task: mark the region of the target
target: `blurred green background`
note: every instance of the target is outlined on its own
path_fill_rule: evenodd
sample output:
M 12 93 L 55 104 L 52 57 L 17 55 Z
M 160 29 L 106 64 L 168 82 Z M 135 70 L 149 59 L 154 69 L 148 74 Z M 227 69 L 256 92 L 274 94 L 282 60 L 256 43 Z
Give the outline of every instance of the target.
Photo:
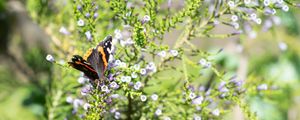
M 66 9 L 72 9 L 72 5 L 66 1 L 63 5 L 56 5 L 55 1 L 33 0 L 21 1 L 15 0 L 0 0 L 0 98 L 0 120 L 37 120 L 44 119 L 46 112 L 46 99 L 47 91 L 49 91 L 52 77 L 56 75 L 52 72 L 52 65 L 44 59 L 47 54 L 52 52 L 52 45 L 53 39 L 49 33 L 48 28 L 57 28 L 57 33 L 60 25 L 56 25 L 57 22 L 64 23 L 69 15 L 63 17 L 64 14 L 70 14 Z M 274 92 L 266 92 L 258 94 L 254 93 L 250 93 L 245 97 L 251 106 L 251 110 L 256 112 L 260 119 L 267 120 L 300 120 L 300 34 L 300 8 L 290 8 L 290 11 L 285 13 L 278 13 L 281 24 L 266 32 L 258 30 L 256 39 L 248 39 L 246 35 L 237 36 L 225 39 L 213 39 L 201 38 L 200 48 L 209 51 L 214 51 L 224 47 L 224 51 L 216 57 L 216 62 L 228 72 L 237 72 L 240 74 L 245 74 L 245 79 L 249 81 L 263 81 L 260 83 L 266 83 L 273 84 L 274 89 L 280 89 Z M 232 112 L 225 117 L 228 119 L 234 118 L 239 119 L 239 112 Z M 178 37 L 176 32 L 171 32 L 166 35 L 167 41 Z M 215 32 L 224 32 L 228 30 L 220 25 Z M 57 13 L 56 6 L 63 12 Z M 52 19 L 57 21 L 56 22 L 50 23 Z M 48 18 L 50 20 L 39 21 Z M 242 41 L 237 40 L 243 37 Z M 238 52 L 243 49 L 242 53 Z

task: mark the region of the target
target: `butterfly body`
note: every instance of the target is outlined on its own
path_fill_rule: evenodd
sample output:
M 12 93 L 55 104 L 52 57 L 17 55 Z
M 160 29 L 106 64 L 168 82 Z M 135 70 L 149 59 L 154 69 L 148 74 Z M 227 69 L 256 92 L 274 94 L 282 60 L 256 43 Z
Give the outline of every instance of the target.
M 72 59 L 68 64 L 72 67 L 84 73 L 85 75 L 86 76 L 93 81 L 94 81 L 97 79 L 103 79 L 105 78 L 104 74 L 107 68 L 108 64 L 109 57 L 111 56 L 112 38 L 111 36 L 108 36 L 94 48 L 89 49 L 83 57 L 82 57 L 78 55 L 73 55 Z

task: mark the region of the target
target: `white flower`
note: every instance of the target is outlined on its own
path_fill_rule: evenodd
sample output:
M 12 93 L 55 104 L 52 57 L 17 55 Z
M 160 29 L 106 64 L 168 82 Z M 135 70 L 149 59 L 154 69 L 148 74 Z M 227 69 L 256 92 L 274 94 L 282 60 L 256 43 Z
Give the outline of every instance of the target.
M 143 18 L 142 22 L 145 23 L 149 22 L 151 20 L 150 16 L 146 15 L 143 17 Z
M 158 56 L 163 57 L 161 58 L 166 57 L 166 51 L 162 51 L 158 53 Z
M 257 35 L 256 31 L 253 30 L 249 32 L 248 37 L 252 39 L 253 39 L 257 37 Z
M 283 5 L 285 6 L 282 6 L 282 10 L 286 12 L 289 11 L 289 7 L 287 5 Z
M 258 17 L 257 16 L 255 13 L 251 13 L 253 14 L 250 14 L 250 18 L 253 20 L 254 20 Z
M 236 15 L 232 15 L 231 18 L 232 21 L 235 22 L 238 20 L 238 16 Z
M 86 103 L 83 105 L 84 110 L 88 110 L 91 106 L 90 104 Z
M 120 33 L 115 33 L 115 38 L 120 40 L 121 39 L 123 38 L 123 35 Z
M 153 94 L 152 96 L 151 94 L 151 99 L 155 101 L 158 99 L 158 95 L 157 94 Z
M 140 72 L 140 74 L 145 75 L 146 75 L 147 72 L 146 69 L 141 69 Z
M 175 57 L 176 56 L 178 55 L 178 51 L 176 50 L 170 50 L 170 54 Z
M 152 71 L 152 72 L 156 72 L 156 67 L 154 62 L 150 62 L 146 67 L 146 69 Z
M 120 119 L 120 115 L 121 116 L 120 112 L 115 112 L 114 118 L 116 119 Z
M 277 0 L 277 3 L 281 4 L 285 1 L 282 0 Z
M 220 113 L 219 109 L 216 109 L 212 111 L 212 114 L 215 116 L 219 116 L 220 114 Z
M 83 101 L 79 99 L 75 99 L 73 102 L 73 106 L 76 110 L 79 106 L 83 105 Z
M 261 24 L 262 20 L 260 18 L 256 18 L 255 21 L 257 24 Z
M 124 76 L 122 76 L 121 79 L 122 82 L 126 82 L 126 77 Z
M 131 75 L 132 78 L 137 78 L 138 77 L 137 73 L 133 72 Z
M 70 96 L 69 95 L 66 99 L 67 104 L 68 103 L 72 103 L 73 102 L 73 98 Z
M 110 87 L 115 89 L 118 88 L 118 84 L 115 82 L 111 82 L 110 85 Z
M 192 101 L 193 104 L 198 105 L 202 104 L 202 101 L 205 99 L 201 96 L 200 96 L 196 98 Z
M 113 63 L 117 66 L 119 66 L 121 63 L 121 61 L 119 60 L 117 60 Z
M 80 19 L 77 21 L 77 25 L 80 26 L 84 26 L 85 23 L 84 22 L 82 19 Z
M 228 3 L 227 3 L 230 8 L 236 7 L 235 6 L 235 5 L 234 1 L 228 1 Z
M 53 56 L 49 54 L 46 56 L 46 60 L 50 62 L 55 62 L 55 60 Z
M 68 30 L 64 27 L 62 26 L 59 30 L 59 32 L 65 35 L 66 35 L 70 34 Z
M 155 112 L 155 115 L 159 116 L 159 115 L 163 114 L 162 113 L 161 109 L 157 109 Z
M 125 80 L 128 84 L 131 80 L 131 77 L 129 76 L 125 76 Z
M 85 77 L 79 77 L 77 81 L 79 82 L 77 83 L 83 84 L 88 81 Z
M 235 29 L 239 29 L 239 24 L 237 22 L 233 22 L 232 24 Z
M 165 116 L 163 120 L 171 120 L 171 118 L 167 116 L 166 117 Z M 171 0 L 169 0 L 169 1 L 170 1 Z
M 280 50 L 285 51 L 287 48 L 287 44 L 284 42 L 280 42 L 279 41 L 278 46 L 280 49 Z
M 262 84 L 258 86 L 257 89 L 260 90 L 267 90 L 268 88 L 267 84 Z
M 147 100 L 147 96 L 143 95 L 140 96 L 141 101 L 143 101 L 143 102 Z
M 203 66 L 205 66 L 207 63 L 207 61 L 203 58 L 199 60 L 199 64 Z
M 201 117 L 197 115 L 194 115 L 194 119 L 192 120 L 201 120 Z
M 270 0 L 264 0 L 264 2 L 263 2 L 265 6 L 269 6 L 270 4 Z
M 86 37 L 89 41 L 90 40 L 92 39 L 92 35 L 90 31 L 86 31 L 88 32 L 85 32 Z
M 246 4 L 250 4 L 251 2 L 251 0 L 244 0 L 245 5 Z
M 134 70 L 138 71 L 139 69 L 140 71 L 140 65 L 138 64 L 136 64 L 133 66 Z
M 107 92 L 108 91 L 108 87 L 106 85 L 102 85 L 104 86 L 101 86 L 101 90 L 104 92 Z
M 196 94 L 192 92 L 189 94 L 190 99 L 194 99 L 196 96 Z
M 142 85 L 143 84 L 139 81 L 135 83 L 134 88 L 134 89 L 139 90 Z
M 276 9 L 272 9 L 272 13 L 273 15 L 276 14 Z

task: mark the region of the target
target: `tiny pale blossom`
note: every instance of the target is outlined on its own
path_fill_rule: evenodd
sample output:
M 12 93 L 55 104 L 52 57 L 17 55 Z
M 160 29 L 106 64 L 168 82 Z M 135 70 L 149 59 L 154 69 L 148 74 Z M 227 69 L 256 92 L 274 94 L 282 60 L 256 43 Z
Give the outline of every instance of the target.
M 175 57 L 176 56 L 178 55 L 178 51 L 176 50 L 170 50 L 170 54 Z
M 194 99 L 196 96 L 196 94 L 192 92 L 189 94 L 189 98 L 192 99 Z
M 161 51 L 158 53 L 158 57 L 159 56 L 163 58 L 166 57 L 166 51 Z
M 143 84 L 139 81 L 135 83 L 134 88 L 134 89 L 139 90 L 142 85 Z
M 282 8 L 282 10 L 286 12 L 289 11 L 289 7 L 287 5 L 283 5 Z
M 158 99 L 158 95 L 157 94 L 153 94 L 152 96 L 151 94 L 151 99 L 155 101 Z
M 84 110 L 88 110 L 91 106 L 90 104 L 86 103 L 83 105 Z
M 93 17 L 94 17 L 95 20 L 99 15 L 98 13 L 94 13 Z
M 288 48 L 286 43 L 284 42 L 280 42 L 279 41 L 278 46 L 282 52 L 283 51 L 284 51 Z
M 192 104 L 199 105 L 203 103 L 201 102 L 205 99 L 201 96 L 200 96 L 196 98 L 192 101 Z
M 110 85 L 110 87 L 114 89 L 118 88 L 118 84 L 115 82 L 111 82 Z
M 78 83 L 83 84 L 88 81 L 85 77 L 80 77 L 77 79 Z
M 122 82 L 126 82 L 126 77 L 124 76 L 122 76 L 121 79 Z
M 78 99 L 74 99 L 73 102 L 73 106 L 76 110 L 78 107 L 83 105 L 83 100 Z
M 46 56 L 46 60 L 50 62 L 55 62 L 55 60 L 53 56 L 49 54 Z
M 205 66 L 207 63 L 206 59 L 203 58 L 199 60 L 199 64 L 203 66 Z
M 232 15 L 231 18 L 232 21 L 235 22 L 238 20 L 238 16 L 236 15 Z
M 253 20 L 255 20 L 257 17 L 256 13 L 252 13 L 251 15 L 250 13 L 250 18 Z
M 108 91 L 108 87 L 106 85 L 102 85 L 104 86 L 101 86 L 101 91 L 106 92 Z
M 262 84 L 256 87 L 258 88 L 256 89 L 261 90 L 267 90 L 268 88 L 267 84 Z
M 276 9 L 272 9 L 272 14 L 275 15 L 276 13 Z
M 281 0 L 277 0 L 276 2 L 280 4 L 281 4 L 285 1 Z
M 146 75 L 147 72 L 146 69 L 141 69 L 140 72 L 140 74 L 145 75 Z
M 66 28 L 62 26 L 59 30 L 59 32 L 65 35 L 71 34 L 70 33 Z
M 85 25 L 84 21 L 81 19 L 80 18 L 77 22 L 77 25 L 80 26 L 80 27 Z
M 150 21 L 151 20 L 150 16 L 146 15 L 143 17 L 142 23 L 146 23 Z
M 233 22 L 232 24 L 235 29 L 239 29 L 240 26 L 239 25 L 237 22 Z
M 166 117 L 165 116 L 163 120 L 171 120 L 171 118 L 167 116 Z
M 201 117 L 197 115 L 194 115 L 194 116 L 193 120 L 201 120 Z
M 216 109 L 212 111 L 212 114 L 215 116 L 219 116 L 220 114 L 220 113 L 219 109 Z
M 133 66 L 134 70 L 138 71 L 139 69 L 140 71 L 140 65 L 138 64 L 136 64 Z
M 117 66 L 119 66 L 121 63 L 121 61 L 119 60 L 117 60 L 113 63 Z
M 261 18 L 256 18 L 255 21 L 257 24 L 261 24 L 262 21 Z
M 227 3 L 230 8 L 236 7 L 235 6 L 235 5 L 234 1 L 228 1 L 228 3 Z
M 129 76 L 125 76 L 125 82 L 129 83 L 131 81 L 131 77 Z
M 265 0 L 263 1 L 264 5 L 265 6 L 269 6 L 270 4 L 270 0 Z
M 92 35 L 90 31 L 86 31 L 85 34 L 85 35 L 87 39 L 88 40 L 92 40 Z
M 159 115 L 163 114 L 162 113 L 161 109 L 157 109 L 155 112 L 155 115 L 159 116 Z
M 140 98 L 142 102 L 143 100 L 143 102 L 147 100 L 147 96 L 145 95 L 141 95 Z
M 138 77 L 137 73 L 133 72 L 131 75 L 132 78 L 137 78 Z
M 244 0 L 245 5 L 246 4 L 250 4 L 251 2 L 251 0 Z
M 67 104 L 68 103 L 72 103 L 73 102 L 73 98 L 70 96 L 69 95 L 66 99 Z
M 146 67 L 146 69 L 152 71 L 152 72 L 156 72 L 156 67 L 154 62 L 150 62 Z
M 121 116 L 120 112 L 115 112 L 114 118 L 116 119 L 120 119 L 120 115 Z

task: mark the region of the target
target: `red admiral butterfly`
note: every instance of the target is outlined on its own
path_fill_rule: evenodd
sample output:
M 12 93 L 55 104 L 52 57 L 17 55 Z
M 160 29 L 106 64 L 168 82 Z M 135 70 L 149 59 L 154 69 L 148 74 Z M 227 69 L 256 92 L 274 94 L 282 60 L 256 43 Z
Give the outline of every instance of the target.
M 69 65 L 78 70 L 83 72 L 85 75 L 86 76 L 93 81 L 97 80 L 98 79 L 104 79 L 104 74 L 106 70 L 108 65 L 108 61 L 111 54 L 112 41 L 112 37 L 110 36 L 108 36 L 94 48 L 90 48 L 85 54 L 83 57 L 82 57 L 78 55 L 73 55 L 71 62 L 68 62 Z

